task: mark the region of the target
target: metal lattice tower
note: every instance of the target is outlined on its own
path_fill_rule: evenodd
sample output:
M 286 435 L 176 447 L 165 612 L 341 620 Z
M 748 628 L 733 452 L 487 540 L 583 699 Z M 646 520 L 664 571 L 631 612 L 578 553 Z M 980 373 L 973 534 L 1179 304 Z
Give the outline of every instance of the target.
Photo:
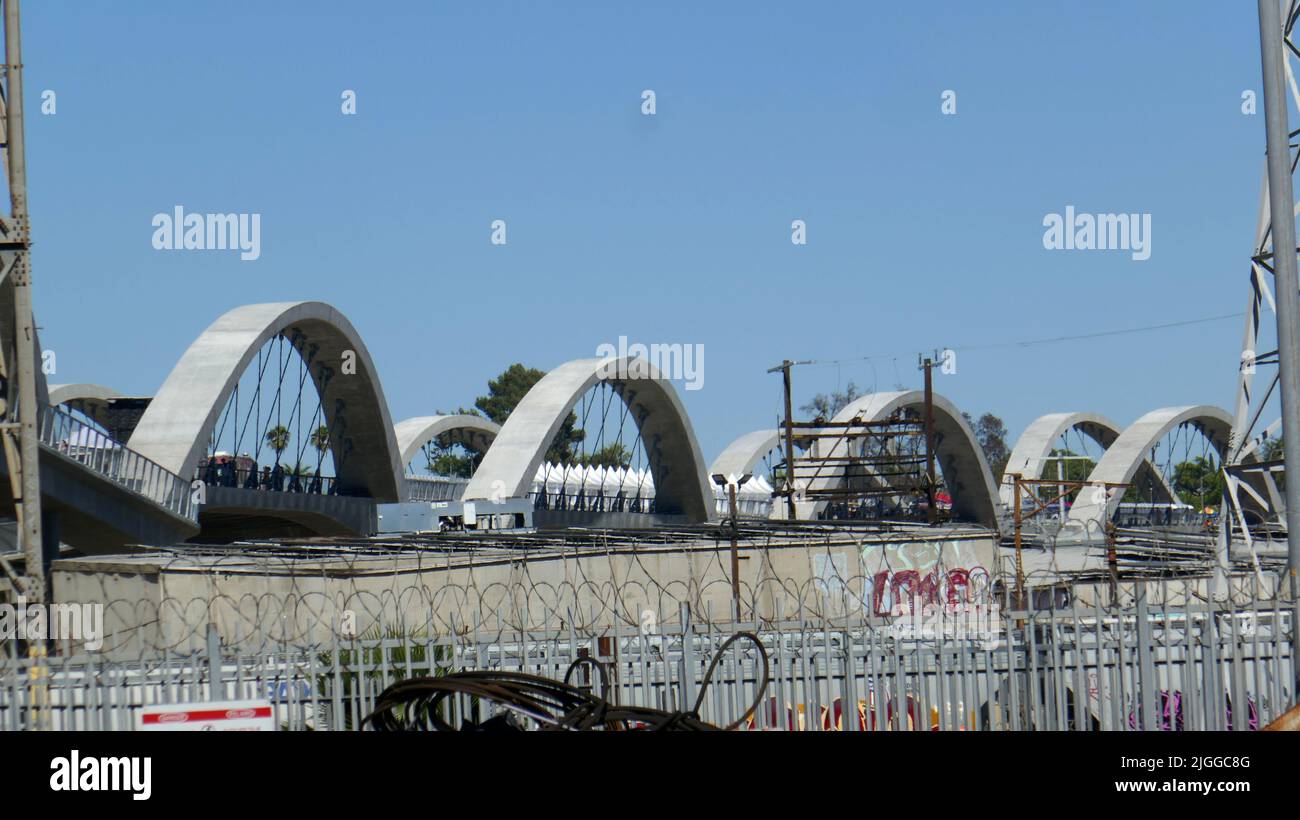
M 1294 624 L 1300 617 L 1300 596 L 1296 578 L 1300 563 L 1300 482 L 1288 481 L 1279 493 L 1275 474 L 1284 470 L 1287 452 L 1293 457 L 1300 449 L 1300 341 L 1297 337 L 1300 309 L 1300 282 L 1297 277 L 1296 235 L 1293 179 L 1297 163 L 1297 144 L 1288 124 L 1291 102 L 1300 110 L 1300 95 L 1292 60 L 1300 55 L 1292 38 L 1297 12 L 1297 0 L 1258 0 L 1258 11 L 1267 144 L 1266 168 L 1250 274 L 1250 291 L 1232 433 L 1224 460 L 1224 487 L 1219 550 L 1221 570 L 1225 568 L 1237 531 L 1252 555 L 1257 577 L 1262 579 L 1256 546 L 1259 535 L 1269 540 L 1283 526 L 1287 534 L 1288 572 L 1278 591 L 1292 596 Z M 1274 351 L 1261 355 L 1261 315 L 1266 304 L 1274 312 L 1276 333 Z M 1263 391 L 1255 390 L 1256 367 L 1260 364 L 1277 364 L 1275 375 Z M 1283 440 L 1282 459 L 1258 451 L 1280 426 Z M 1276 391 L 1281 416 L 1264 426 L 1263 420 Z M 1273 275 L 1274 287 L 1270 292 L 1266 272 Z

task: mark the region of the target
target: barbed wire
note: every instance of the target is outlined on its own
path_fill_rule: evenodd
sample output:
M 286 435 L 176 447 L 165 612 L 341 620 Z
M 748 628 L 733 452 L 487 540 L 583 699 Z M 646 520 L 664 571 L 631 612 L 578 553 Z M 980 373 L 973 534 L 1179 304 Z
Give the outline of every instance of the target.
M 729 554 L 724 548 L 677 554 L 689 570 L 675 577 L 663 570 L 664 552 L 618 550 L 602 554 L 560 550 L 558 555 L 481 556 L 462 564 L 401 555 L 386 559 L 341 555 L 327 562 L 242 554 L 210 557 L 199 567 L 190 555 L 162 555 L 141 567 L 141 588 L 156 594 L 143 596 L 117 573 L 79 574 L 74 592 L 61 596 L 61 603 L 103 606 L 103 652 L 188 651 L 204 643 L 212 626 L 225 646 L 250 650 L 341 645 L 364 636 L 405 638 L 418 641 L 472 639 L 480 643 L 544 633 L 569 633 L 581 637 L 632 633 L 647 628 L 681 628 L 686 620 L 704 628 L 748 622 L 757 626 L 783 622 L 883 622 L 928 605 L 939 620 L 969 618 L 971 608 L 1011 608 L 1009 597 L 1017 582 L 1006 550 L 995 551 L 993 566 L 959 565 L 932 541 L 903 542 L 894 552 L 860 540 L 798 548 L 800 560 L 814 564 L 798 578 L 777 569 L 780 549 L 748 548 L 745 557 L 759 561 L 759 572 L 739 582 L 739 613 L 735 613 Z M 1115 590 L 1109 589 L 1103 552 L 1095 555 L 1071 576 L 1057 556 L 1057 545 L 1049 539 L 1042 546 L 1025 548 L 1047 562 L 1024 573 L 1026 589 L 1060 589 L 1071 601 L 1102 601 L 1107 609 L 1132 605 L 1136 579 L 1126 577 Z M 1210 599 L 1209 577 L 1157 579 L 1147 599 L 1151 605 Z M 1228 604 L 1250 606 L 1272 594 L 1251 574 L 1230 574 L 1225 592 Z M 868 570 L 849 570 L 849 552 L 856 552 Z

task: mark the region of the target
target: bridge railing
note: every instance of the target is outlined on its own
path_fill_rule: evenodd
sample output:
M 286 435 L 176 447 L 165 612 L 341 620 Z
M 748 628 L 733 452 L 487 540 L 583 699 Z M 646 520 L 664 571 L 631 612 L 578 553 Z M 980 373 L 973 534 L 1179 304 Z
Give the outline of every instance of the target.
M 137 494 L 141 495 L 180 517 L 197 520 L 197 511 L 192 501 L 190 484 L 151 460 L 131 450 L 99 429 L 61 407 L 43 407 L 40 417 L 40 444 L 83 465 L 92 471 Z
M 461 498 L 468 483 L 468 479 L 452 477 L 407 474 L 405 478 L 406 494 L 406 500 L 420 502 L 455 501 Z
M 560 490 L 544 489 L 536 485 L 528 497 L 533 501 L 535 509 L 565 511 L 626 512 L 650 514 L 656 511 L 655 496 L 645 496 L 638 493 L 580 489 L 574 492 L 567 488 Z
M 319 495 L 339 495 L 337 478 L 308 471 L 296 471 L 282 468 L 274 469 L 268 466 L 236 467 L 227 464 L 217 465 L 201 464 L 196 470 L 194 478 L 209 486 L 288 493 L 297 493 Z

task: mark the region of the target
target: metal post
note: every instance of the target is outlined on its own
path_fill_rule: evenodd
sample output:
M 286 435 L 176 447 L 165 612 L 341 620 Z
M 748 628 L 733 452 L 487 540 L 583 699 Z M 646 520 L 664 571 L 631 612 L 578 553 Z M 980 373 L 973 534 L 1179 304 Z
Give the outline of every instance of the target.
M 1290 471 L 1291 458 L 1300 453 L 1300 345 L 1295 322 L 1300 311 L 1300 282 L 1297 275 L 1296 236 L 1290 159 L 1288 115 L 1284 74 L 1283 34 L 1278 0 L 1258 0 L 1264 100 L 1266 118 L 1268 183 L 1275 283 L 1279 378 L 1282 410 L 1283 456 L 1285 469 L 1296 474 L 1285 486 L 1289 576 L 1293 609 L 1293 633 L 1300 621 L 1300 588 L 1297 581 L 1297 569 L 1300 565 L 1300 479 L 1300 470 Z
M 1118 588 L 1118 565 L 1116 539 L 1116 529 L 1113 521 L 1108 520 L 1105 525 L 1105 532 L 1107 552 L 1107 562 L 1110 578 L 1111 600 L 1117 600 Z
M 1057 511 L 1058 519 L 1063 525 L 1065 518 L 1065 512 L 1064 508 L 1066 491 L 1065 483 L 1065 469 L 1066 457 L 1063 450 L 1061 455 L 1058 455 L 1057 462 L 1057 479 L 1061 482 L 1058 486 L 1057 490 L 1059 498 L 1057 502 Z
M 933 406 L 932 377 L 932 361 L 929 357 L 923 360 L 924 378 L 924 431 L 926 451 L 926 482 L 927 504 L 927 520 L 930 525 L 937 523 L 937 511 L 935 507 L 935 481 Z
M 736 498 L 736 484 L 728 481 L 728 488 L 731 522 L 731 576 L 733 596 L 734 617 L 737 622 L 742 619 L 739 574 L 738 537 L 737 503 Z
M 209 701 L 216 701 L 225 700 L 227 696 L 223 674 L 223 669 L 219 629 L 214 622 L 207 625 L 206 643 L 209 678 Z
M 792 423 L 792 400 L 791 369 L 794 363 L 790 360 L 784 360 L 781 366 L 783 375 L 785 426 L 786 491 L 788 520 L 793 520 L 797 519 L 795 500 L 793 440 Z
M 1016 608 L 1023 607 L 1024 578 L 1022 555 L 1022 519 L 1021 496 L 1021 485 L 1022 473 L 1011 474 L 1014 484 L 1014 537 L 1016 572 Z

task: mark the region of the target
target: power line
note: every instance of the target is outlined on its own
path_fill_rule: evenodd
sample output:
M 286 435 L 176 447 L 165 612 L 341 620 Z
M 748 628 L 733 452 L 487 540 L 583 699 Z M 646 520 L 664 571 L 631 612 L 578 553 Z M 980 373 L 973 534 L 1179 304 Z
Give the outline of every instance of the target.
M 962 352 L 1007 348 L 1020 348 L 1155 331 L 1195 325 L 1244 317 L 1243 311 L 1215 316 L 1130 328 L 1018 341 L 965 346 L 951 345 L 952 349 Z M 892 354 L 878 354 L 838 359 L 818 359 L 803 361 L 796 364 L 821 365 L 830 365 L 866 361 L 895 359 L 901 356 L 915 355 L 916 351 L 906 351 Z

